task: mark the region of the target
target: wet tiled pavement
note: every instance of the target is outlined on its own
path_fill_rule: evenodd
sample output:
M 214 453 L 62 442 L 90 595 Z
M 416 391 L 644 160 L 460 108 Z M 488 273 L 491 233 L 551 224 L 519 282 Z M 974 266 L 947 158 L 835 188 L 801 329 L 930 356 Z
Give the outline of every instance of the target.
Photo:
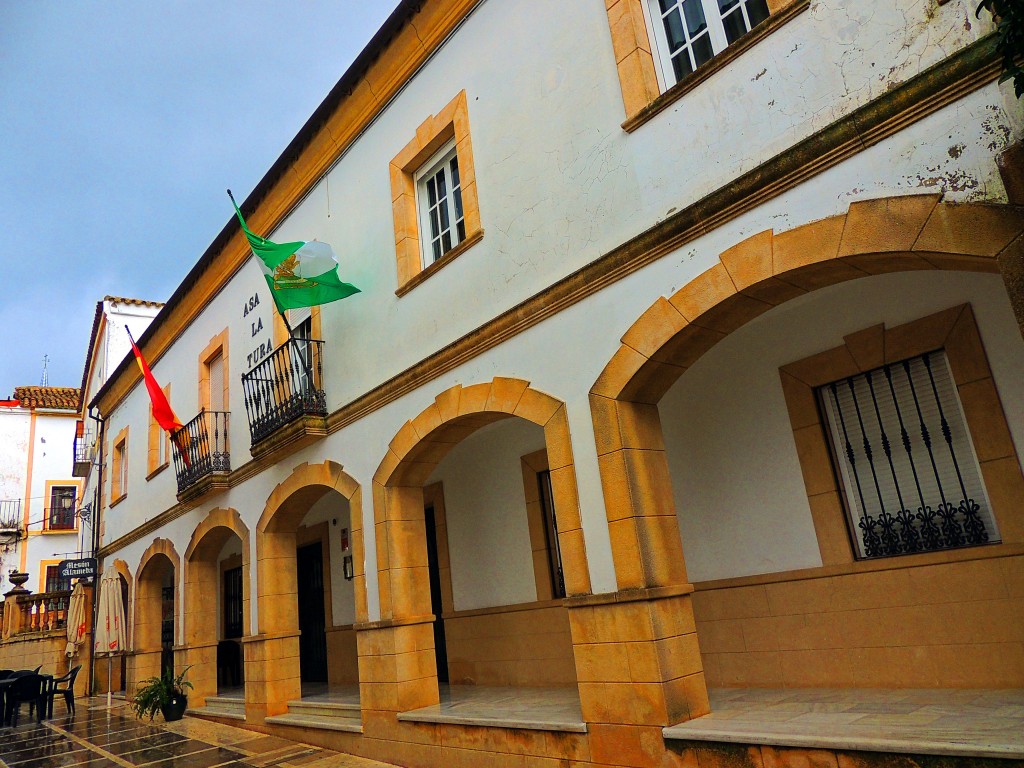
M 348 768 L 394 768 L 386 764 L 225 725 L 190 718 L 174 723 L 139 721 L 122 703 L 109 710 L 95 701 L 79 701 L 76 716 L 69 717 L 60 712 L 56 718 L 38 723 L 24 711 L 18 727 L 0 729 L 0 768 L 163 768 Z

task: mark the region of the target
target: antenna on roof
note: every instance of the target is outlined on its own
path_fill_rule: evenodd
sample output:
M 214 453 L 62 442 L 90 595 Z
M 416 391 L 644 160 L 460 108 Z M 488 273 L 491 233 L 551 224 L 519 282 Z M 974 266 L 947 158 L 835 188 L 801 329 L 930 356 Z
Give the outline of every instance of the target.
M 43 361 L 43 366 L 40 384 L 40 386 L 44 387 L 48 386 L 48 371 L 47 369 L 49 358 L 47 354 L 44 354 Z

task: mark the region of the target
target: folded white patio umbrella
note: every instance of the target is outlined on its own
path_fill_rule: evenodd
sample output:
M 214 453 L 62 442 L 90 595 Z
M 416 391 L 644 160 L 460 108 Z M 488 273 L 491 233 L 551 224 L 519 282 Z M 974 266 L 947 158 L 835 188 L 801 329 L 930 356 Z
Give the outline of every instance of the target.
M 88 622 L 85 607 L 85 592 L 83 584 L 80 580 L 75 586 L 70 598 L 66 619 L 67 636 L 68 640 L 65 652 L 68 657 L 73 657 L 77 655 L 80 645 L 85 637 Z
M 119 581 L 115 571 L 109 570 L 103 574 L 100 583 L 94 656 L 108 655 L 108 684 L 107 703 L 108 709 L 112 703 L 111 680 L 112 656 L 126 651 L 125 617 L 121 597 L 121 591 Z

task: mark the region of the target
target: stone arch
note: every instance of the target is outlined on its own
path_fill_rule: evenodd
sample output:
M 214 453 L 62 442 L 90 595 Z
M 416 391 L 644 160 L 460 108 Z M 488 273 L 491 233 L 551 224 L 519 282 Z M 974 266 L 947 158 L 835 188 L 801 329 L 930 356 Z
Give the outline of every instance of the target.
M 243 637 L 250 635 L 250 533 L 236 509 L 214 508 L 196 527 L 185 553 L 184 576 L 184 644 L 188 646 L 189 662 L 191 666 L 190 679 L 194 686 L 196 700 L 201 704 L 209 696 L 217 693 L 217 657 L 219 636 L 218 629 L 220 617 L 218 609 L 222 578 L 218 568 L 218 556 L 226 543 L 234 536 L 240 540 L 242 553 Z
M 582 527 L 566 407 L 562 401 L 530 387 L 527 380 L 497 377 L 490 382 L 465 386 L 458 384 L 437 395 L 434 402 L 413 419 L 405 423 L 389 444 L 388 452 L 373 477 L 373 488 L 381 615 L 384 620 L 422 617 L 431 614 L 426 560 L 423 485 L 438 464 L 453 447 L 481 427 L 505 418 L 518 417 L 543 427 L 558 522 L 558 537 L 563 561 L 566 591 L 570 595 L 590 594 L 591 584 Z
M 294 597 L 297 591 L 295 567 L 295 530 L 311 505 L 328 491 L 336 491 L 346 499 L 350 509 L 356 615 L 357 622 L 365 622 L 367 618 L 361 499 L 361 487 L 337 462 L 326 460 L 319 464 L 304 463 L 296 467 L 286 479 L 277 485 L 269 497 L 257 525 L 257 581 L 260 633 L 298 632 L 297 606 Z M 290 599 L 280 600 L 281 595 L 288 595 Z
M 621 344 L 589 392 L 618 588 L 623 589 L 686 584 L 687 578 L 673 501 L 657 403 L 688 367 L 725 336 L 764 312 L 802 294 L 843 281 L 890 272 L 933 269 L 998 272 L 1000 255 L 1017 245 L 1024 229 L 1024 209 L 1006 205 L 942 203 L 938 195 L 908 195 L 852 203 L 847 212 L 778 234 L 770 230 L 755 234 L 720 254 L 719 262 L 668 297 L 658 298 L 621 337 Z
M 154 559 L 163 556 L 168 560 L 173 568 L 175 584 L 174 610 L 175 632 L 179 632 L 181 599 L 177 587 L 180 574 L 180 558 L 172 542 L 163 538 L 156 538 L 143 554 L 135 575 L 134 637 L 138 645 L 135 650 L 149 651 L 159 647 L 159 626 L 154 627 L 150 615 L 154 613 L 153 602 L 159 603 L 160 599 L 159 589 L 154 589 L 153 579 L 147 577 L 146 571 Z M 157 643 L 152 642 L 155 636 Z
M 161 629 L 162 594 L 163 579 L 159 569 L 171 567 L 174 584 L 174 644 L 178 639 L 178 634 L 181 624 L 181 596 L 178 587 L 180 579 L 180 558 L 172 542 L 163 538 L 155 538 L 143 554 L 135 575 L 134 613 L 133 630 L 134 652 L 131 663 L 133 669 L 129 676 L 135 682 L 161 674 L 162 656 Z
M 250 533 L 236 509 L 214 508 L 195 529 L 185 553 L 185 590 L 189 609 L 185 619 L 186 642 L 191 644 L 193 634 L 212 621 L 216 627 L 216 616 L 208 614 L 216 609 L 216 600 L 212 608 L 206 604 L 205 595 L 192 587 L 202 583 L 209 584 L 210 573 L 203 573 L 199 563 L 214 558 L 232 535 L 237 536 L 242 544 L 243 591 L 243 631 L 246 636 L 250 634 Z

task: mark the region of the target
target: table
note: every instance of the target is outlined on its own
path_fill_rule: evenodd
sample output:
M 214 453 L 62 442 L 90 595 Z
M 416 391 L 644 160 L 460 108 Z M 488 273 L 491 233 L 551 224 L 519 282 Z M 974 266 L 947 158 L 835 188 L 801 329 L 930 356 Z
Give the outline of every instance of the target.
M 37 719 L 41 721 L 44 717 L 52 719 L 53 701 L 49 694 L 53 685 L 53 675 L 41 674 L 42 681 L 41 688 L 42 696 L 34 703 L 38 709 Z M 7 716 L 7 690 L 21 677 L 9 677 L 0 680 L 0 726 L 6 726 L 11 725 Z

